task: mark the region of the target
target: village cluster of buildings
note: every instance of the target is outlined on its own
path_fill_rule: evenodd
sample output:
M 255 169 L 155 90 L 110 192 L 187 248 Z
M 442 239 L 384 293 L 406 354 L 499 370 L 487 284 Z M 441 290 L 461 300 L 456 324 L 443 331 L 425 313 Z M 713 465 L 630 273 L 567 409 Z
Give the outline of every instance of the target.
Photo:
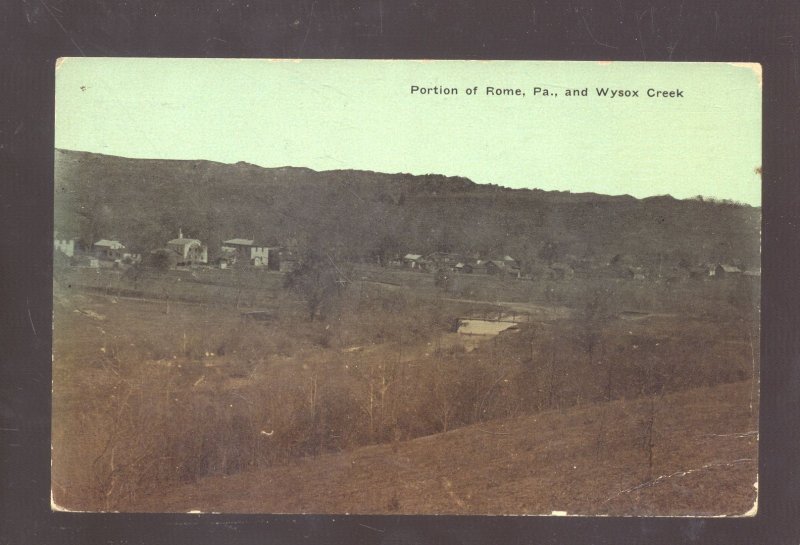
M 553 280 L 563 280 L 573 278 L 576 274 L 590 276 L 608 276 L 633 280 L 661 279 L 674 280 L 697 279 L 695 280 L 730 278 L 740 276 L 760 276 L 760 269 L 747 270 L 737 265 L 724 263 L 708 263 L 694 266 L 683 264 L 667 267 L 648 268 L 638 264 L 629 256 L 616 255 L 600 266 L 576 259 L 560 262 L 541 263 L 534 267 L 527 267 L 524 271 L 518 260 L 508 255 L 483 259 L 456 253 L 435 252 L 427 255 L 411 253 L 397 257 L 389 262 L 390 267 L 433 273 L 447 272 L 452 273 L 497 275 L 509 278 L 539 278 Z
M 79 263 L 95 268 L 101 267 L 101 263 L 106 264 L 118 264 L 122 263 L 131 264 L 141 262 L 141 255 L 129 252 L 121 242 L 115 240 L 101 239 L 94 243 L 92 247 L 89 251 L 82 251 L 74 239 L 62 239 L 58 238 L 58 233 L 55 233 L 54 242 L 54 253 L 74 260 Z
M 389 265 L 396 268 L 406 268 L 423 272 L 433 272 L 443 270 L 467 274 L 500 274 L 518 278 L 522 275 L 520 265 L 517 260 L 510 256 L 506 255 L 502 257 L 487 259 L 465 256 L 461 254 L 442 252 L 435 252 L 427 255 L 417 254 L 410 254 L 390 260 Z
M 616 255 L 600 268 L 578 260 L 543 263 L 523 268 L 518 260 L 509 255 L 486 258 L 448 252 L 435 252 L 427 254 L 410 253 L 390 259 L 389 267 L 438 274 L 494 275 L 506 278 L 563 280 L 572 278 L 575 274 L 590 276 L 610 276 L 635 280 L 657 279 L 668 280 L 727 278 L 742 276 L 760 276 L 760 269 L 747 270 L 737 265 L 725 263 L 708 263 L 701 265 L 678 264 L 669 267 L 645 268 L 630 256 Z M 163 247 L 155 249 L 145 256 L 131 252 L 118 240 L 101 239 L 82 252 L 78 250 L 75 240 L 54 238 L 54 250 L 87 266 L 96 268 L 109 266 L 130 265 L 158 257 L 167 260 L 166 266 L 214 266 L 224 269 L 237 265 L 287 272 L 296 268 L 296 258 L 293 252 L 285 248 L 257 244 L 254 239 L 234 238 L 223 241 L 213 261 L 209 262 L 208 246 L 198 239 L 185 237 L 180 229 L 177 238 L 166 241 Z
M 57 235 L 54 239 L 54 250 L 87 266 L 94 268 L 111 266 L 130 265 L 153 259 L 157 256 L 167 261 L 168 266 L 216 265 L 223 270 L 237 264 L 286 272 L 294 268 L 295 260 L 293 253 L 287 249 L 260 245 L 251 239 L 235 238 L 223 242 L 216 258 L 210 263 L 208 246 L 198 239 L 185 237 L 180 229 L 177 238 L 166 241 L 164 247 L 152 250 L 149 255 L 144 256 L 129 251 L 121 241 L 102 239 L 95 242 L 91 247 L 83 251 L 79 250 L 74 239 L 59 239 Z

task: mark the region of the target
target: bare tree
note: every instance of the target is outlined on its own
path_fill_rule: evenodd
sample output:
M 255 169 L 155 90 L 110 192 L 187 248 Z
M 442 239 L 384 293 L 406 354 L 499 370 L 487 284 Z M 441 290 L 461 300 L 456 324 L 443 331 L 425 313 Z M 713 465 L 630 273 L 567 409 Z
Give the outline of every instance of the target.
M 557 360 L 555 347 L 551 346 L 547 363 L 545 383 L 545 391 L 546 407 L 550 409 L 554 408 L 557 403 L 561 388 L 561 375 Z
M 387 432 L 397 427 L 395 404 L 391 398 L 390 391 L 398 378 L 398 364 L 392 361 L 382 360 L 375 363 L 359 362 L 353 366 L 362 385 L 358 395 L 358 404 L 368 421 L 368 430 L 369 440 L 383 439 Z
M 312 249 L 305 253 L 298 267 L 287 275 L 285 282 L 285 286 L 304 300 L 310 321 L 312 321 L 317 317 L 324 318 L 325 313 L 329 310 L 334 300 L 340 293 L 343 285 L 349 280 L 333 260 L 330 255 L 320 250 Z
M 580 337 L 584 349 L 587 355 L 589 365 L 593 365 L 595 351 L 598 347 L 602 338 L 602 328 L 609 317 L 611 313 L 611 299 L 613 294 L 610 291 L 602 289 L 590 289 L 581 297 L 584 303 L 577 314 L 580 330 Z
M 641 445 L 646 457 L 647 471 L 646 478 L 647 482 L 653 479 L 653 466 L 654 462 L 656 417 L 658 412 L 658 405 L 665 392 L 664 385 L 665 377 L 658 365 L 658 359 L 654 355 L 639 366 L 640 393 L 647 398 L 643 405 L 643 414 L 639 422 L 641 433 Z
M 140 280 L 142 280 L 144 276 L 144 268 L 139 264 L 133 264 L 124 272 L 123 277 L 125 280 L 133 284 L 133 290 L 138 290 Z
M 430 387 L 430 405 L 431 411 L 440 432 L 447 432 L 450 428 L 457 409 L 458 386 L 455 373 L 449 362 L 439 358 L 431 368 Z
M 645 404 L 645 413 L 640 422 L 642 427 L 642 447 L 645 453 L 647 462 L 647 468 L 646 481 L 651 481 L 653 478 L 653 460 L 655 443 L 654 439 L 656 412 L 656 395 L 650 395 Z

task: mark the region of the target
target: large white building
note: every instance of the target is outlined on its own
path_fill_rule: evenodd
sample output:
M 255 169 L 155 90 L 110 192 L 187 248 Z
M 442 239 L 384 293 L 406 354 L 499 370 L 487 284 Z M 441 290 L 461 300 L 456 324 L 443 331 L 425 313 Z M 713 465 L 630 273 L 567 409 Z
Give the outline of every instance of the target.
M 234 254 L 236 258 L 245 261 L 254 266 L 261 267 L 271 267 L 270 259 L 277 259 L 276 248 L 261 246 L 256 245 L 253 239 L 232 238 L 223 242 L 221 249 L 224 254 Z
M 206 264 L 208 260 L 207 246 L 203 245 L 199 239 L 184 238 L 181 230 L 179 230 L 179 237 L 168 241 L 166 247 L 176 253 L 178 258 L 177 265 Z

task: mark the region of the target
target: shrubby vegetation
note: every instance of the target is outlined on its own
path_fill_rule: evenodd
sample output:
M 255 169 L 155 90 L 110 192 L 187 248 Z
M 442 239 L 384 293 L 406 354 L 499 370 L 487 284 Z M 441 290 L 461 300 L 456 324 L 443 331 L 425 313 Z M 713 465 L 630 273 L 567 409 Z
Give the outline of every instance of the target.
M 517 331 L 508 331 L 468 352 L 451 332 L 460 309 L 439 298 L 348 285 L 328 304 L 328 312 L 309 321 L 306 305 L 295 304 L 298 312 L 281 311 L 280 319 L 262 322 L 242 321 L 231 302 L 229 309 L 175 304 L 167 315 L 164 307 L 121 301 L 104 307 L 113 314 L 100 339 L 83 340 L 82 322 L 57 314 L 62 327 L 57 338 L 55 380 L 59 385 L 54 400 L 56 462 L 54 479 L 68 478 L 70 493 L 91 508 L 114 509 L 165 486 L 210 476 L 290 463 L 300 458 L 378 443 L 400 441 L 488 421 L 618 399 L 630 399 L 751 378 L 756 371 L 751 357 L 757 353 L 757 315 L 735 313 L 728 302 L 746 299 L 745 285 L 726 282 L 705 306 L 716 314 L 689 319 L 649 318 L 645 323 L 618 318 L 620 307 L 613 283 L 598 291 L 591 285 L 564 293 L 564 302 L 573 305 L 572 317 L 542 322 L 522 322 Z M 71 475 L 70 456 L 80 455 L 92 460 L 83 476 Z M 70 312 L 68 304 L 56 313 Z

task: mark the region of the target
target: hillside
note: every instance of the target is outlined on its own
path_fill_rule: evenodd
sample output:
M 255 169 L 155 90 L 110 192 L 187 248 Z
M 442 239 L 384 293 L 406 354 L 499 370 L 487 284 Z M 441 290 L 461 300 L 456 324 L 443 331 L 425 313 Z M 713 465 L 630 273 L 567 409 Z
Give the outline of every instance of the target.
M 551 258 L 571 257 L 602 262 L 617 254 L 635 255 L 642 264 L 683 259 L 693 262 L 738 260 L 749 266 L 758 266 L 761 208 L 695 200 L 677 200 L 667 196 L 639 200 L 632 197 L 506 188 L 496 185 L 480 185 L 464 178 L 429 175 L 390 174 L 350 170 L 318 172 L 305 168 L 263 168 L 248 163 L 224 164 L 208 161 L 132 159 L 59 149 L 55 155 L 55 227 L 60 236 L 78 237 L 84 245 L 101 238 L 117 238 L 134 251 L 144 252 L 161 246 L 179 230 L 208 242 L 212 255 L 222 240 L 233 237 L 252 237 L 265 244 L 303 244 L 313 240 L 346 259 L 380 259 L 403 252 L 454 251 L 484 255 L 511 254 L 528 267 L 537 260 L 545 243 L 556 249 Z
M 138 497 L 122 507 L 127 511 L 201 511 L 279 513 L 391 513 L 548 514 L 555 509 L 573 514 L 646 515 L 741 515 L 752 509 L 756 497 L 757 465 L 757 412 L 750 408 L 751 381 L 746 381 L 668 395 L 655 401 L 653 464 L 650 470 L 647 452 L 641 447 L 650 401 L 641 399 L 598 404 L 481 424 L 409 441 L 299 460 L 289 465 L 224 477 L 210 477 L 193 484 Z

